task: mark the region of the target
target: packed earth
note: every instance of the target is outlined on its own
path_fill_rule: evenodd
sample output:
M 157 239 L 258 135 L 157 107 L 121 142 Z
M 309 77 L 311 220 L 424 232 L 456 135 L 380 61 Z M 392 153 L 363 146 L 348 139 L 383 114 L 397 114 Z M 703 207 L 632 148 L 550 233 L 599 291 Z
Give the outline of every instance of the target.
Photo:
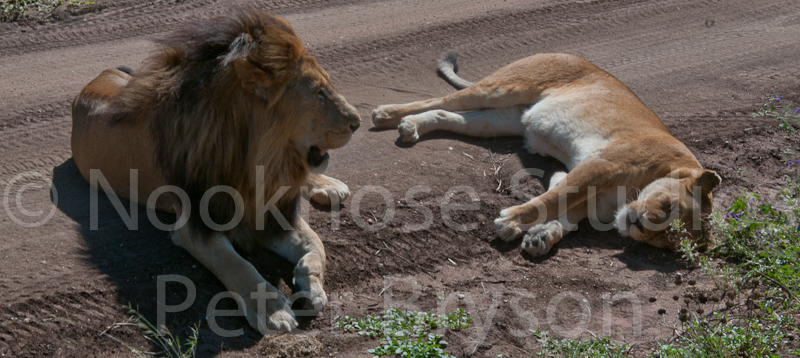
M 413 101 L 447 94 L 454 90 L 435 75 L 436 61 L 445 52 L 458 54 L 461 77 L 474 81 L 517 59 L 541 52 L 569 52 L 592 62 L 626 83 L 705 166 L 722 176 L 722 185 L 715 190 L 715 206 L 722 208 L 745 189 L 770 195 L 781 180 L 784 150 L 798 139 L 780 130 L 774 118 L 752 117 L 776 91 L 790 99 L 800 96 L 800 4 L 795 0 L 596 0 L 592 1 L 532 0 L 476 1 L 466 0 L 344 0 L 184 1 L 103 0 L 77 7 L 60 7 L 47 17 L 0 24 L 0 189 L 4 193 L 0 226 L 0 357 L 131 357 L 129 346 L 145 351 L 157 350 L 129 320 L 129 305 L 148 319 L 157 323 L 159 294 L 171 308 L 187 300 L 187 286 L 164 278 L 176 274 L 188 278 L 197 292 L 188 308 L 164 314 L 167 329 L 185 338 L 199 322 L 198 357 L 368 356 L 376 341 L 337 328 L 336 317 L 375 315 L 390 307 L 447 314 L 462 307 L 473 320 L 469 329 L 446 332 L 447 352 L 457 357 L 528 357 L 538 343 L 534 332 L 579 339 L 607 336 L 630 345 L 634 357 L 674 336 L 680 303 L 671 297 L 712 286 L 710 279 L 684 265 L 679 254 L 621 237 L 615 230 L 596 230 L 585 222 L 544 257 L 532 258 L 518 247 L 519 242 L 505 243 L 495 235 L 493 222 L 502 208 L 519 204 L 545 190 L 551 173 L 564 167 L 551 159 L 526 153 L 521 138 L 481 139 L 442 133 L 427 134 L 412 146 L 398 141 L 398 132 L 373 130 L 369 115 L 377 105 Z M 154 42 L 185 24 L 225 14 L 238 5 L 266 9 L 286 18 L 347 100 L 358 109 L 364 123 L 347 146 L 331 151 L 330 175 L 347 183 L 353 195 L 336 211 L 304 202 L 303 214 L 325 243 L 328 262 L 325 286 L 330 302 L 318 317 L 300 317 L 301 334 L 264 337 L 239 316 L 215 317 L 215 325 L 239 333 L 226 338 L 213 332 L 207 319 L 209 302 L 225 288 L 210 272 L 151 223 L 146 209 L 134 207 L 137 218 L 130 229 L 108 196 L 99 195 L 95 222 L 90 188 L 78 172 L 70 153 L 70 104 L 81 88 L 104 69 L 123 65 L 136 69 L 156 47 Z M 264 277 L 288 295 L 292 294 L 292 264 L 267 251 L 248 256 Z M 235 310 L 234 300 L 221 300 L 215 309 Z M 526 168 L 541 169 L 544 177 L 517 174 Z M 697 285 L 675 285 L 676 273 Z

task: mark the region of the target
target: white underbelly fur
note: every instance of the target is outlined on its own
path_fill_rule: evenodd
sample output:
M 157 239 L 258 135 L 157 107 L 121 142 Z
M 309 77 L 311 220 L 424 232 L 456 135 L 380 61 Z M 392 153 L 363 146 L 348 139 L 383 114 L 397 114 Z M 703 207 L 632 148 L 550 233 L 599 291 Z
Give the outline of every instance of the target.
M 604 135 L 587 120 L 587 112 L 580 99 L 572 96 L 562 94 L 557 96 L 547 96 L 523 112 L 522 117 L 522 123 L 525 127 L 526 148 L 529 152 L 555 158 L 564 163 L 570 171 L 584 160 L 594 155 L 610 142 Z

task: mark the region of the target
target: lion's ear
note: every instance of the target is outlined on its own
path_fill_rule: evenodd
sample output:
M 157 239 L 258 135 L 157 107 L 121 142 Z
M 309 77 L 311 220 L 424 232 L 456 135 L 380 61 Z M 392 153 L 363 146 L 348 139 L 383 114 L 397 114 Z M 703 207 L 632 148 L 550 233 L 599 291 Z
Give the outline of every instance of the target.
M 268 87 L 271 82 L 271 77 L 265 71 L 257 69 L 255 66 L 246 59 L 242 58 L 233 61 L 233 66 L 237 76 L 241 82 L 242 87 L 247 91 L 253 93 L 266 100 Z
M 717 186 L 721 183 L 721 179 L 717 173 L 713 171 L 709 170 L 704 170 L 703 172 L 697 180 L 697 184 L 701 189 L 703 195 L 707 195 Z
M 250 34 L 244 33 L 234 39 L 229 46 L 227 52 L 222 57 L 221 66 L 225 67 L 238 59 L 246 59 L 253 51 L 257 50 L 257 43 Z

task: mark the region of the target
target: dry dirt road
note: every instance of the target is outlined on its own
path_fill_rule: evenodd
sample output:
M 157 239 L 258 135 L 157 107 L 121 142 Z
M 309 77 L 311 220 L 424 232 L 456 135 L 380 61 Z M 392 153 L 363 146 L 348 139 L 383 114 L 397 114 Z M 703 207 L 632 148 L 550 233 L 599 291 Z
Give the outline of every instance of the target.
M 717 205 L 724 205 L 744 188 L 767 190 L 779 182 L 782 150 L 798 139 L 781 133 L 773 120 L 750 117 L 775 89 L 796 100 L 800 90 L 800 2 L 793 0 L 598 0 L 594 1 L 528 0 L 481 1 L 263 0 L 253 5 L 285 16 L 346 97 L 358 108 L 366 123 L 347 147 L 334 151 L 329 172 L 363 195 L 358 206 L 349 201 L 338 215 L 309 207 L 310 222 L 326 243 L 329 261 L 326 289 L 332 302 L 319 318 L 303 320 L 303 329 L 322 344 L 318 355 L 361 357 L 375 342 L 331 329 L 334 316 L 375 314 L 388 305 L 445 312 L 464 306 L 474 319 L 474 327 L 447 335 L 450 353 L 457 356 L 522 356 L 537 345 L 529 330 L 536 329 L 574 338 L 605 334 L 634 345 L 633 353 L 644 354 L 653 341 L 671 338 L 679 304 L 669 298 L 682 290 L 669 282 L 676 271 L 690 276 L 676 255 L 586 227 L 561 242 L 547 258 L 533 259 L 494 237 L 492 220 L 502 208 L 522 201 L 506 189 L 514 173 L 523 168 L 557 168 L 551 161 L 524 153 L 519 138 L 489 140 L 434 133 L 411 147 L 398 144 L 396 131 L 370 131 L 369 114 L 376 105 L 410 101 L 448 93 L 452 90 L 434 75 L 435 61 L 445 51 L 459 54 L 463 77 L 475 80 L 512 61 L 537 52 L 568 52 L 588 59 L 624 81 L 706 165 L 724 177 Z M 127 357 L 127 348 L 100 332 L 127 317 L 124 305 L 137 306 L 151 321 L 156 319 L 157 276 L 175 274 L 189 277 L 198 288 L 195 303 L 183 312 L 166 314 L 168 327 L 186 337 L 190 325 L 202 321 L 199 356 L 279 356 L 278 345 L 299 354 L 307 345 L 288 338 L 264 339 L 248 327 L 240 337 L 222 338 L 211 332 L 205 319 L 207 304 L 224 287 L 182 249 L 172 246 L 167 235 L 148 223 L 146 211 L 139 209 L 138 230 L 128 230 L 105 196 L 100 198 L 97 230 L 91 229 L 88 188 L 70 158 L 70 101 L 86 83 L 106 68 L 124 65 L 136 68 L 154 47 L 152 42 L 185 23 L 223 14 L 232 6 L 250 2 L 201 0 L 169 1 L 102 1 L 42 25 L 0 24 L 0 187 L 5 193 L 0 225 L 0 356 Z M 474 230 L 458 231 L 442 218 L 442 201 L 470 203 L 461 186 L 473 188 L 478 197 L 475 210 L 454 212 L 452 221 L 476 224 Z M 290 283 L 291 266 L 265 252 L 253 258 L 269 281 Z M 418 184 L 430 189 L 413 197 L 432 212 L 434 220 L 427 230 L 409 230 L 404 224 L 424 221 L 423 209 L 410 207 L 402 198 Z M 145 350 L 153 348 L 129 325 L 107 330 L 111 336 Z M 187 294 L 180 284 L 165 285 L 167 304 L 179 304 Z M 527 196 L 542 192 L 542 182 L 532 177 L 522 180 Z M 232 330 L 246 324 L 242 318 L 219 318 L 221 326 Z M 369 186 L 380 186 L 392 194 L 388 204 Z M 354 219 L 373 218 L 373 227 L 360 228 Z M 663 318 L 655 313 L 661 306 L 668 310 Z M 392 221 L 383 215 L 394 210 Z

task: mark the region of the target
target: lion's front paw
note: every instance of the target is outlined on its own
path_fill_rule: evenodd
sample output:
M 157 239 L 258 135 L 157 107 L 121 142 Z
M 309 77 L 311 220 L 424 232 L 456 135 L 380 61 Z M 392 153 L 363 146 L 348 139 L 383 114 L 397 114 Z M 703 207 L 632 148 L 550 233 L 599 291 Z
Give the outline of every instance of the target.
M 320 280 L 316 275 L 310 275 L 302 274 L 303 269 L 295 270 L 294 284 L 299 288 L 298 298 L 306 298 L 305 303 L 305 309 L 313 310 L 319 312 L 327 305 L 328 299 Z
M 303 191 L 303 195 L 308 199 L 318 204 L 325 206 L 330 206 L 333 201 L 340 204 L 350 196 L 350 192 L 348 186 L 340 180 L 330 177 L 322 175 L 319 175 L 321 180 L 319 180 L 312 184 L 311 187 Z
M 533 226 L 525 235 L 520 247 L 531 255 L 535 257 L 541 256 L 547 254 L 552 247 L 562 238 L 563 232 L 561 224 L 557 221 L 553 221 Z
M 521 236 L 523 232 L 515 215 L 512 214 L 512 208 L 508 208 L 501 211 L 500 217 L 494 220 L 494 223 L 496 228 L 496 232 L 501 239 L 505 241 L 511 241 Z
M 398 131 L 401 137 L 401 141 L 412 143 L 418 141 L 419 137 L 417 123 L 405 117 L 398 126 Z
M 263 300 L 260 305 L 257 299 L 247 299 L 246 314 L 246 318 L 251 327 L 258 330 L 262 335 L 268 335 L 295 331 L 298 325 L 293 311 L 284 296 L 278 292 L 276 298 L 272 295 L 268 295 L 265 306 Z
M 373 110 L 372 115 L 372 119 L 373 123 L 376 128 L 385 129 L 393 128 L 397 126 L 402 118 L 402 116 L 398 115 L 393 109 L 393 105 L 382 105 Z

